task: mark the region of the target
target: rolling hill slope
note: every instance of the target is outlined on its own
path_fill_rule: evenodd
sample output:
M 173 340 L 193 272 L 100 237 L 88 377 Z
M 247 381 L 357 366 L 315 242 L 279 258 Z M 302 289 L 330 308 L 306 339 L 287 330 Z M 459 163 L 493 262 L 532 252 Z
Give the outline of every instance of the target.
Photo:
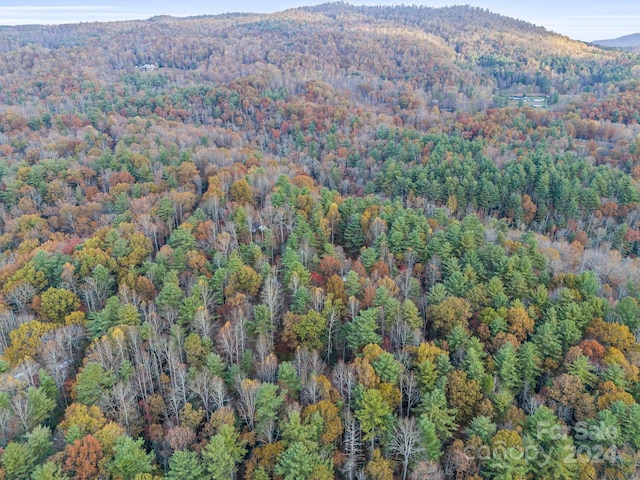
M 640 449 L 640 65 L 638 54 L 576 42 L 534 26 L 476 8 L 357 7 L 334 3 L 264 15 L 240 14 L 179 19 L 160 15 L 145 21 L 0 28 L 0 479 L 219 479 L 276 480 L 584 478 L 637 478 Z

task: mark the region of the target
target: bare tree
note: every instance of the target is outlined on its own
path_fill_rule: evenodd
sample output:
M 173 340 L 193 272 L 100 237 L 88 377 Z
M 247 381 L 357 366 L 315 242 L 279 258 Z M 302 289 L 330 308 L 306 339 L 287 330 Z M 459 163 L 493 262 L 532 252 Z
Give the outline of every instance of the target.
M 59 344 L 54 337 L 41 343 L 40 356 L 45 368 L 60 389 L 62 387 L 69 374 L 74 358 L 67 355 L 62 345 Z
M 420 335 L 420 330 L 413 330 L 404 320 L 400 320 L 393 325 L 391 329 L 390 335 L 393 346 L 398 351 L 404 350 L 407 345 L 419 343 Z
M 444 473 L 447 478 L 462 478 L 466 477 L 470 468 L 472 467 L 474 460 L 462 447 L 461 442 L 453 442 L 455 443 L 448 447 L 444 457 L 443 464 Z
M 9 438 L 9 428 L 11 421 L 13 417 L 9 408 L 0 406 L 0 444 L 6 444 Z
M 136 289 L 130 287 L 126 284 L 121 284 L 118 290 L 118 296 L 122 303 L 132 305 L 139 309 L 142 302 L 142 298 Z
M 199 301 L 203 304 L 208 313 L 212 311 L 214 307 L 214 294 L 208 282 L 202 278 L 198 280 L 198 281 L 194 289 Z
M 211 413 L 221 408 L 227 403 L 228 399 L 227 389 L 222 379 L 212 374 L 209 370 L 204 369 L 199 371 L 195 376 L 188 381 L 188 387 L 191 394 L 197 399 L 199 404 L 203 407 L 206 413 L 207 419 L 210 418 Z
M 304 386 L 312 374 L 321 375 L 325 373 L 326 366 L 316 350 L 310 351 L 305 348 L 297 348 L 293 364 L 297 372 L 303 386 Z
M 155 392 L 155 388 L 152 375 L 153 368 L 153 357 L 147 352 L 143 352 L 135 356 L 143 361 L 138 362 L 138 360 L 135 365 L 135 370 L 132 379 L 133 385 L 135 386 L 137 395 L 141 398 L 144 403 L 148 404 L 150 397 Z
M 427 286 L 430 287 L 440 280 L 441 276 L 441 262 L 438 256 L 434 255 L 428 263 L 426 268 L 425 277 L 427 281 Z
M 269 275 L 265 281 L 260 298 L 269 311 L 269 320 L 271 323 L 271 342 L 273 345 L 273 336 L 278 326 L 278 322 L 280 321 L 280 315 L 282 312 L 282 286 L 275 275 Z
M 312 299 L 313 309 L 320 313 L 323 310 L 325 298 L 325 293 L 323 288 L 318 287 L 313 290 L 311 295 Z
M 26 305 L 37 292 L 37 290 L 30 282 L 24 281 L 18 281 L 5 295 L 6 299 L 17 308 L 20 313 L 24 313 Z
M 138 412 L 132 387 L 130 381 L 119 381 L 114 386 L 103 406 L 109 415 L 121 425 L 125 427 L 127 434 L 131 435 L 135 433 L 133 428 L 138 424 L 139 418 L 139 412 Z
M 257 369 L 256 373 L 258 378 L 263 382 L 269 382 L 273 383 L 276 379 L 278 367 L 278 362 L 277 358 L 274 354 L 270 353 L 260 363 Z
M 383 234 L 388 231 L 387 225 L 385 221 L 379 217 L 374 218 L 369 227 L 368 232 L 367 239 L 372 243 Z
M 159 368 L 155 361 L 155 357 L 151 353 L 148 348 L 148 344 L 144 343 L 137 329 L 133 329 L 130 333 L 129 338 L 130 338 L 132 358 L 135 369 L 132 381 L 134 385 L 137 389 L 137 393 L 146 404 L 149 400 L 149 396 L 155 392 L 154 375 L 159 378 Z
M 142 214 L 138 219 L 137 223 L 140 229 L 148 238 L 152 239 L 153 246 L 156 253 L 160 247 L 158 240 L 158 227 L 149 214 Z
M 408 300 L 411 288 L 413 276 L 413 269 L 411 263 L 416 259 L 409 259 L 410 263 L 406 268 L 401 269 L 398 275 L 395 280 L 399 288 L 402 300 Z M 413 252 L 406 252 L 405 257 L 410 256 L 409 253 L 414 256 Z
M 409 480 L 445 480 L 446 477 L 441 465 L 438 461 L 419 461 L 415 466 L 409 476 Z
M 362 447 L 359 429 L 357 423 L 351 414 L 347 413 L 345 420 L 343 441 L 343 445 L 345 456 L 345 460 L 342 466 L 343 475 L 349 480 L 353 480 L 355 477 L 355 473 L 362 460 Z
M 400 415 L 408 416 L 413 408 L 420 402 L 420 391 L 418 387 L 414 372 L 412 371 L 403 373 L 399 378 L 399 386 L 402 396 L 402 400 L 400 404 Z
M 20 363 L 13 371 L 13 376 L 26 384 L 27 387 L 32 388 L 37 388 L 39 383 L 38 374 L 40 368 L 40 364 L 31 359 L 27 358 Z
M 28 432 L 30 430 L 31 422 L 31 418 L 35 410 L 35 406 L 32 403 L 22 392 L 20 392 L 11 398 L 11 408 L 15 416 L 19 421 L 24 432 Z
M 108 298 L 111 286 L 109 278 L 104 279 L 97 278 L 93 275 L 85 278 L 84 284 L 80 289 L 80 294 L 88 308 L 92 312 L 100 311 L 105 305 Z
M 86 362 L 95 362 L 101 364 L 106 371 L 110 370 L 119 371 L 121 364 L 121 360 L 114 348 L 113 344 L 108 337 L 105 336 L 93 342 L 88 348 L 85 354 Z
M 323 313 L 325 314 L 327 322 L 327 344 L 326 359 L 328 362 L 333 351 L 333 345 L 335 341 L 334 333 L 340 320 L 340 312 L 338 306 L 332 301 L 330 306 L 327 307 Z
M 246 340 L 246 319 L 240 318 L 238 321 L 228 322 L 222 327 L 218 333 L 218 344 L 220 348 L 225 355 L 229 363 L 236 364 L 240 363 L 244 355 Z
M 10 344 L 9 333 L 16 329 L 22 324 L 32 320 L 34 316 L 25 314 L 17 315 L 11 310 L 7 309 L 0 312 L 0 355 Z
M 175 418 L 179 418 L 179 413 L 182 408 L 187 402 L 187 387 L 186 383 L 187 375 L 187 368 L 173 349 L 171 349 L 167 359 L 167 365 L 169 372 L 170 381 L 167 396 L 168 404 L 171 408 Z
M 350 296 L 348 300 L 348 305 L 347 305 L 350 316 L 352 320 L 357 316 L 359 312 L 360 304 L 359 300 L 355 297 L 354 296 Z
M 199 306 L 196 311 L 193 319 L 192 324 L 196 332 L 201 336 L 205 338 L 211 338 L 212 327 L 211 316 L 207 308 L 203 306 Z
M 251 430 L 254 430 L 256 407 L 256 398 L 258 390 L 261 384 L 258 380 L 243 379 L 237 387 L 238 397 L 237 409 L 239 414 Z
M 341 358 L 332 370 L 331 381 L 334 386 L 347 401 L 346 406 L 347 410 L 351 410 L 351 405 L 353 390 L 356 384 L 357 384 L 355 371 L 353 365 L 345 363 Z
M 318 384 L 316 375 L 312 375 L 309 379 L 304 385 L 301 394 L 302 400 L 307 404 L 314 404 L 318 402 L 321 398 L 320 385 Z
M 410 461 L 425 450 L 422 444 L 420 433 L 416 425 L 414 417 L 405 417 L 400 419 L 394 430 L 389 447 L 391 452 L 401 460 L 402 464 L 402 479 L 406 480 Z
M 270 338 L 266 338 L 264 335 L 259 335 L 255 343 L 255 352 L 257 355 L 257 361 L 261 363 L 265 361 L 268 356 L 272 353 L 273 344 L 271 342 Z
M 222 217 L 221 210 L 225 210 L 220 206 L 220 199 L 216 196 L 211 196 L 204 202 L 203 202 L 202 206 L 205 212 L 214 222 L 218 222 Z

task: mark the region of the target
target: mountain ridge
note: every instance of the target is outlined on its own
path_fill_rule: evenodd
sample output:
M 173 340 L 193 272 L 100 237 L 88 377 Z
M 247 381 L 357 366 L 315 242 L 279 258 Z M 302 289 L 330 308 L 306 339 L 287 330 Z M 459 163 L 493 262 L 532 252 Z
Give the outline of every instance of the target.
M 628 35 L 623 36 L 613 39 L 597 40 L 593 42 L 593 44 L 607 47 L 628 48 L 640 48 L 640 33 L 636 33 Z
M 603 51 L 600 47 L 573 40 L 529 23 L 470 6 L 441 7 L 363 7 L 334 2 L 310 7 L 302 7 L 271 14 L 232 16 L 226 15 L 179 18 L 163 16 L 135 21 L 47 26 L 7 27 L 0 29 L 0 52 L 10 52 L 33 44 L 54 49 L 62 47 L 89 50 L 102 44 L 109 53 L 103 58 L 116 68 L 129 68 L 147 63 L 156 63 L 160 66 L 195 69 L 226 50 L 220 45 L 238 46 L 254 38 L 260 40 L 245 56 L 248 62 L 264 61 L 273 64 L 269 51 L 295 56 L 303 64 L 310 59 L 310 52 L 330 39 L 343 39 L 335 45 L 334 59 L 341 59 L 339 65 L 352 65 L 343 72 L 351 76 L 356 68 L 350 57 L 360 51 L 375 50 L 378 56 L 395 60 L 396 66 L 377 64 L 368 74 L 382 79 L 426 74 L 417 63 L 411 72 L 407 72 L 406 48 L 423 57 L 427 66 L 439 66 L 453 73 L 456 83 L 495 83 L 498 89 L 507 89 L 519 84 L 539 83 L 543 94 L 553 87 L 568 91 L 589 83 L 594 76 L 606 80 L 611 71 L 630 68 L 620 52 Z M 165 50 L 160 43 L 165 41 L 174 47 Z M 568 74 L 575 78 L 569 82 L 564 81 Z M 586 69 L 583 60 L 594 64 Z M 120 48 L 113 47 L 114 43 L 123 42 Z M 370 68 L 363 64 L 359 70 Z

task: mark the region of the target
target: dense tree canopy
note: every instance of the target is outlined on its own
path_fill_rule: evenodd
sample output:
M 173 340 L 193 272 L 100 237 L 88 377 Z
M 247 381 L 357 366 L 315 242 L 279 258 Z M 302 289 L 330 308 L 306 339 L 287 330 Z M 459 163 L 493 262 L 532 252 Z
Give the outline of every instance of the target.
M 640 443 L 640 264 L 640 129 L 637 55 L 574 42 L 534 26 L 471 7 L 358 7 L 335 3 L 265 15 L 241 15 L 56 26 L 5 27 L 0 34 L 0 479 L 246 479 L 631 478 L 636 476 Z

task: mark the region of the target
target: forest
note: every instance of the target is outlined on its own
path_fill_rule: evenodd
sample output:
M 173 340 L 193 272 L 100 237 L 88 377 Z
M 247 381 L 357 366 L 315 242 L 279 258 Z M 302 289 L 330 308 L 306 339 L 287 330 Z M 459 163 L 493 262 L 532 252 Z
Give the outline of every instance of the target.
M 640 53 L 581 43 L 529 24 L 473 7 L 358 7 L 339 2 L 264 15 L 242 14 L 63 25 L 0 27 L 0 480 L 260 480 L 631 479 L 640 476 L 640 143 Z

